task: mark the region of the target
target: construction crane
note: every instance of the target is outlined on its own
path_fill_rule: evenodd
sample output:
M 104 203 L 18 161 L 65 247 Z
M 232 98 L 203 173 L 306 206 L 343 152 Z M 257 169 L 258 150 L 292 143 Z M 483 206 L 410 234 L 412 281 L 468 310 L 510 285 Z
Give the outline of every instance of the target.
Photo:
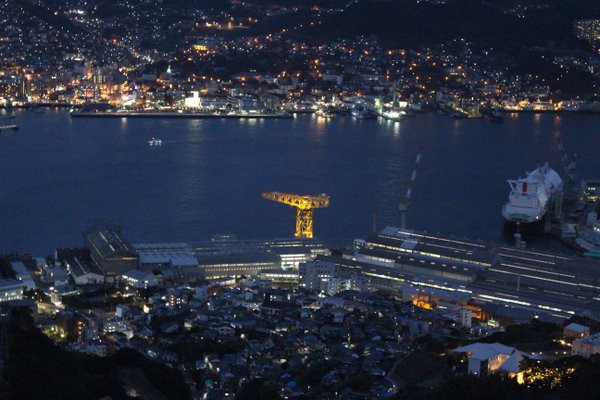
M 561 136 L 560 131 L 556 130 L 555 133 L 555 137 L 557 142 L 557 146 L 560 153 L 561 159 L 563 163 L 564 168 L 565 172 L 569 179 L 573 182 L 577 180 L 576 164 L 577 154 L 575 153 L 569 158 L 563 144 Z
M 314 209 L 319 208 L 325 208 L 329 206 L 330 202 L 330 196 L 323 194 L 314 196 L 310 195 L 303 195 L 275 192 L 263 192 L 262 197 L 269 200 L 285 204 L 297 208 L 296 221 L 295 238 L 313 238 L 313 217 Z
M 421 161 L 423 148 L 421 147 L 417 155 L 413 171 L 407 190 L 404 200 L 399 206 L 399 210 L 401 211 L 401 228 L 404 229 L 406 228 L 406 214 L 410 205 L 410 201 L 412 194 L 412 190 L 416 182 L 417 174 Z

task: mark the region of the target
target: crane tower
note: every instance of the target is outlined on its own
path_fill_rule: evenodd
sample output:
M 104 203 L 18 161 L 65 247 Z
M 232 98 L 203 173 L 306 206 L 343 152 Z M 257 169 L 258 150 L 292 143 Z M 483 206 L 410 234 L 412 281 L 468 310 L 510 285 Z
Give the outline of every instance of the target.
M 296 221 L 295 238 L 313 238 L 313 214 L 315 208 L 325 208 L 329 206 L 330 202 L 330 196 L 323 194 L 314 196 L 312 195 L 303 195 L 275 192 L 263 192 L 262 197 L 269 200 L 285 204 L 290 206 L 296 208 Z

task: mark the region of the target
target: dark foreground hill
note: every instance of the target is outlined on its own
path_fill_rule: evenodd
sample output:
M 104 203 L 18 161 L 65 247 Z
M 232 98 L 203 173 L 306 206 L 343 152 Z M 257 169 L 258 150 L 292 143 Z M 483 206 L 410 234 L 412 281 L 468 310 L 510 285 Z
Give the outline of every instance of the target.
M 9 359 L 2 371 L 2 383 L 0 383 L 0 399 L 37 399 L 76 400 L 109 398 L 114 399 L 124 399 L 139 398 L 160 400 L 165 399 L 191 399 L 191 394 L 180 372 L 147 359 L 135 350 L 122 350 L 111 356 L 102 358 L 86 354 L 68 352 L 58 347 L 35 327 L 29 313 L 19 312 L 12 315 L 8 327 Z

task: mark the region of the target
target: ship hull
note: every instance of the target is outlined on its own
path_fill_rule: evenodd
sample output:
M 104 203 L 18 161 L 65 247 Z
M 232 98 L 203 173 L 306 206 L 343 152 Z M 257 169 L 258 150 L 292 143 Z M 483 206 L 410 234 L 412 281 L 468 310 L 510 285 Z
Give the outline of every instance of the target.
M 501 212 L 504 219 L 511 223 L 523 225 L 527 225 L 542 222 L 550 207 L 555 200 L 556 193 L 562 192 L 562 180 L 558 174 L 546 164 L 538 168 L 532 172 L 526 174 L 526 178 L 521 178 L 514 180 L 507 180 L 511 189 L 508 202 L 503 205 Z
M 541 209 L 537 212 L 531 213 L 520 212 L 509 206 L 507 203 L 502 210 L 502 215 L 505 220 L 512 223 L 517 224 L 531 224 L 543 221 L 545 215 L 547 211 L 546 205 Z
M 513 234 L 518 232 L 526 234 L 531 233 L 539 233 L 544 231 L 544 225 L 542 221 L 538 221 L 530 223 L 523 223 L 506 220 L 504 220 L 503 229 L 504 233 L 509 234 L 511 238 Z

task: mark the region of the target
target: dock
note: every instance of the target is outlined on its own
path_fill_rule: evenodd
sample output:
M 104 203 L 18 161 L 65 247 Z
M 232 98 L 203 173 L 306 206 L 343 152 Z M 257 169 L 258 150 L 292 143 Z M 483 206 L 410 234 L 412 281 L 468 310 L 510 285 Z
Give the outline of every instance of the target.
M 75 111 L 71 113 L 71 117 L 76 118 L 172 118 L 195 119 L 290 119 L 294 116 L 286 112 L 282 113 L 273 112 L 271 113 L 250 113 L 246 114 L 242 113 L 222 114 L 190 112 L 156 111 L 104 111 Z
M 552 199 L 553 205 L 548 211 L 545 217 L 544 231 L 558 238 L 566 246 L 587 257 L 600 258 L 600 222 L 598 218 L 600 211 L 600 198 L 598 194 L 600 179 L 585 180 L 570 183 L 570 187 L 566 192 L 566 196 Z

